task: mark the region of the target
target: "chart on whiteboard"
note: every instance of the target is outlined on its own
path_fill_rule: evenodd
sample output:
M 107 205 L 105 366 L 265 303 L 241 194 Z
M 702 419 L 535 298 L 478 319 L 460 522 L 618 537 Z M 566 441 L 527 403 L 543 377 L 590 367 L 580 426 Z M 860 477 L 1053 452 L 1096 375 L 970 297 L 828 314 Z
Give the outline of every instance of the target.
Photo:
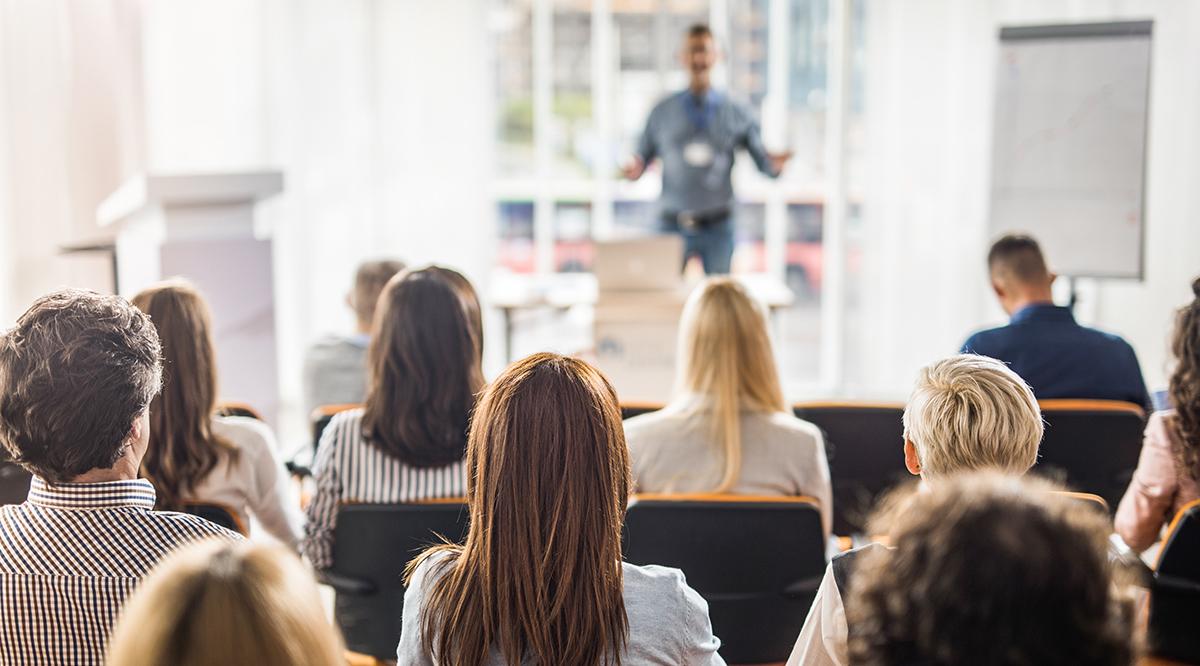
M 1092 31 L 1073 26 L 1002 29 L 995 90 L 990 230 L 994 236 L 1012 232 L 1030 232 L 1043 244 L 1053 270 L 1062 275 L 1137 278 L 1142 274 L 1145 165 L 1151 44 L 1149 24 L 1135 24 L 1145 29 L 1116 31 L 1107 23 Z

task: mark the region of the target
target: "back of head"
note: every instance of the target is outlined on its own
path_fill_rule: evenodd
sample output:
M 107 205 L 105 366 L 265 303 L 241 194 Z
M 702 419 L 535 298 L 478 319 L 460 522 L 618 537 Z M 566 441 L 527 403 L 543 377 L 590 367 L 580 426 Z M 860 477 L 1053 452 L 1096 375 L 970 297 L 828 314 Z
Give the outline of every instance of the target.
M 1172 351 L 1176 364 L 1169 380 L 1169 394 L 1176 413 L 1175 423 L 1182 442 L 1178 452 L 1178 466 L 1194 479 L 1200 479 L 1200 277 L 1192 282 L 1193 301 L 1178 310 L 1172 342 Z
M 676 389 L 678 402 L 693 409 L 712 410 L 714 436 L 722 443 L 726 459 L 724 478 L 716 492 L 726 491 L 735 484 L 740 473 L 741 450 L 739 412 L 743 407 L 762 412 L 787 411 L 767 328 L 765 313 L 736 280 L 725 277 L 709 278 L 692 293 L 684 309 L 679 330 Z
M 544 664 L 593 664 L 618 662 L 627 632 L 621 572 L 621 530 L 629 488 L 629 461 L 615 391 L 601 373 L 582 361 L 552 354 L 537 354 L 512 364 L 485 390 L 472 423 L 468 459 L 468 499 L 471 515 L 466 546 L 442 548 L 454 554 L 446 573 L 433 584 L 425 611 L 425 644 L 441 663 L 481 663 L 493 644 L 509 663 L 519 663 L 524 655 Z
M 401 273 L 392 279 L 382 293 L 368 353 L 368 386 L 364 409 L 363 432 L 372 445 L 410 465 L 421 467 L 443 466 L 464 459 L 468 419 L 483 381 L 478 348 L 466 302 L 438 269 L 428 268 Z
M 1009 286 L 1024 285 L 1041 287 L 1050 283 L 1050 274 L 1038 241 L 1027 235 L 1016 234 L 1003 236 L 992 244 L 988 256 L 988 266 L 993 280 Z
M 1000 361 L 982 356 L 963 354 L 941 360 L 922 369 L 903 415 L 905 439 L 915 445 L 923 474 L 939 476 L 962 471 L 992 468 L 1021 475 L 1034 465 L 1043 432 L 1043 424 L 1038 404 L 1030 388 L 1020 377 Z
M 158 284 L 142 291 L 133 298 L 133 304 L 149 316 L 159 334 L 165 363 L 163 389 L 150 406 L 150 444 L 142 466 L 143 473 L 155 484 L 159 507 L 176 509 L 180 507 L 181 498 L 205 477 L 217 464 L 219 455 L 235 453 L 232 445 L 212 434 L 211 422 L 217 399 L 217 378 L 209 309 L 200 293 L 187 281 L 175 280 Z
M 385 259 L 362 262 L 356 272 L 351 301 L 359 326 L 364 329 L 368 329 L 373 321 L 378 299 L 384 287 L 392 277 L 404 270 L 405 264 L 398 260 Z
M 15 461 L 51 483 L 66 482 L 94 468 L 110 469 L 123 454 L 134 421 L 146 411 L 161 382 L 160 342 L 148 317 L 120 297 L 70 289 L 58 291 L 38 299 L 0 339 L 0 441 Z
M 1131 640 L 1127 616 L 1113 592 L 1113 575 L 1106 554 L 1108 527 L 1104 516 L 1076 501 L 1053 493 L 1054 487 L 1044 482 L 988 473 L 961 476 L 916 493 L 900 504 L 890 520 L 891 549 L 868 553 L 857 567 L 846 604 L 852 662 L 866 666 L 938 665 L 1041 665 L 1126 666 L 1131 663 Z
M 436 272 L 450 284 L 457 292 L 465 305 L 472 333 L 476 336 L 478 348 L 478 354 L 482 360 L 483 346 L 483 339 L 482 310 L 477 292 L 471 282 L 461 273 L 453 269 L 442 266 L 431 266 L 430 269 Z
M 282 548 L 242 542 L 207 541 L 188 546 L 164 559 L 126 603 L 109 644 L 108 663 L 123 666 L 224 666 L 228 664 L 254 664 L 262 666 L 332 666 L 346 663 L 340 638 L 325 616 L 313 576 L 293 554 Z

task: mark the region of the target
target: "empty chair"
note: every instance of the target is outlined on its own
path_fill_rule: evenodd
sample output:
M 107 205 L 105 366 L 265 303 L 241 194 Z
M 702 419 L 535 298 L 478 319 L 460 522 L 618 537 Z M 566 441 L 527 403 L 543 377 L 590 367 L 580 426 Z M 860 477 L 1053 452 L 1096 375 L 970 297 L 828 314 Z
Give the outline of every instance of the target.
M 798 634 L 825 568 L 824 542 L 819 508 L 811 498 L 716 495 L 635 495 L 629 506 L 625 522 L 625 560 L 634 564 L 658 564 L 682 569 L 689 583 L 708 603 L 714 633 L 722 640 L 721 655 L 729 663 L 781 662 L 786 659 Z
M 462 500 L 457 498 L 412 504 L 350 504 L 339 507 L 332 566 L 318 576 L 336 591 L 334 614 L 349 650 L 382 659 L 394 659 L 401 630 L 404 593 L 404 570 L 407 563 L 428 546 L 447 540 L 458 541 L 467 533 L 468 513 Z
M 910 476 L 904 465 L 903 444 L 903 405 L 887 403 L 816 402 L 795 404 L 793 411 L 797 417 L 815 424 L 823 431 L 832 483 L 834 517 L 833 530 L 835 534 L 847 535 L 861 532 L 872 507 L 879 496 Z
M 1150 604 L 1148 637 L 1151 650 L 1157 656 L 1193 663 L 1200 662 L 1200 635 L 1196 631 L 1196 621 L 1200 614 L 1200 499 L 1188 504 L 1177 514 L 1166 536 L 1156 569 Z
M 1143 441 L 1144 413 L 1139 405 L 1116 401 L 1092 400 L 1041 400 L 1040 404 L 1046 427 L 1037 465 L 1031 471 L 1060 482 L 1072 489 L 1097 494 L 1111 507 L 1116 507 L 1129 483 L 1137 464 Z

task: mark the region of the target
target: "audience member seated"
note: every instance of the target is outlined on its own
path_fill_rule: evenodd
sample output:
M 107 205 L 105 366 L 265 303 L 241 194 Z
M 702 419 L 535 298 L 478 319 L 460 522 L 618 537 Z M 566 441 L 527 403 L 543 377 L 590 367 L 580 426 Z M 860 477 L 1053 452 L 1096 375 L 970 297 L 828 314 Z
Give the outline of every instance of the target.
M 295 549 L 302 535 L 302 518 L 285 469 L 277 454 L 274 435 L 267 425 L 253 418 L 216 416 L 215 412 L 218 386 L 209 310 L 201 295 L 188 282 L 174 281 L 153 286 L 134 296 L 133 304 L 150 316 L 162 345 L 164 362 L 163 389 L 150 406 L 150 446 L 142 463 L 142 474 L 156 486 L 159 508 L 181 510 L 187 502 L 216 504 L 230 509 L 243 526 L 249 526 L 250 512 L 271 535 Z
M 1041 413 L 1031 389 L 1011 369 L 995 359 L 974 355 L 958 355 L 934 363 L 921 370 L 905 411 L 903 454 L 908 471 L 934 487 L 951 475 L 967 471 L 992 469 L 1019 476 L 1034 466 L 1043 432 Z M 828 566 L 787 666 L 847 665 L 847 625 L 842 593 L 857 562 L 865 553 L 884 548 L 875 543 L 835 556 Z
M 344 666 L 346 660 L 340 636 L 326 617 L 313 576 L 294 554 L 278 547 L 246 543 L 232 544 L 209 541 L 185 547 L 164 560 L 128 601 L 113 632 L 108 661 L 113 666 L 225 666 L 244 663 L 259 666 Z
M 150 482 L 137 477 L 150 434 L 149 407 L 161 384 L 160 344 L 150 318 L 119 297 L 65 289 L 37 300 L 0 339 L 0 441 L 13 459 L 34 475 L 27 502 L 0 508 L 0 664 L 102 664 L 110 630 L 125 599 L 158 561 L 183 543 L 214 536 L 238 540 L 238 536 L 193 515 L 154 511 L 155 491 Z
M 987 257 L 991 283 L 1001 305 L 1011 318 L 1007 326 L 976 332 L 962 346 L 963 353 L 975 353 L 1004 361 L 1029 384 L 1039 399 L 1068 398 L 1122 400 L 1140 405 L 1149 412 L 1153 409 L 1134 350 L 1121 337 L 1078 325 L 1070 308 L 1053 305 L 1051 286 L 1056 276 L 1050 272 L 1037 242 L 1029 236 L 1005 236 L 994 243 Z
M 551 354 L 537 354 L 511 365 L 484 393 L 472 421 L 469 448 L 469 533 L 464 544 L 435 546 L 410 563 L 398 663 L 413 666 L 438 664 L 583 664 L 620 663 L 645 665 L 724 664 L 717 652 L 719 641 L 712 633 L 706 602 L 687 585 L 680 570 L 654 566 L 638 566 L 622 563 L 621 532 L 630 486 L 630 466 L 615 391 L 600 373 L 582 361 Z
M 1174 409 L 1153 414 L 1148 423 L 1138 465 L 1131 482 L 1118 507 L 1115 518 L 1115 530 L 1130 547 L 1140 552 L 1146 549 L 1156 541 L 1164 523 L 1169 522 L 1182 506 L 1200 497 L 1200 369 L 1200 277 L 1191 284 L 1195 299 L 1177 313 L 1172 345 L 1176 365 L 1169 382 L 1169 397 Z
M 369 387 L 364 407 L 337 413 L 323 433 L 313 471 L 317 489 L 310 505 L 303 552 L 317 569 L 330 567 L 338 506 L 342 503 L 400 503 L 465 495 L 464 461 L 468 419 L 483 383 L 479 342 L 470 313 L 472 306 L 439 268 L 427 268 L 398 274 L 383 288 L 369 352 Z
M 304 360 L 303 379 L 304 407 L 307 415 L 321 405 L 358 404 L 363 402 L 366 389 L 367 351 L 377 300 L 385 284 L 405 268 L 404 262 L 394 260 L 377 260 L 362 263 L 357 269 L 353 289 L 346 297 L 346 302 L 354 312 L 356 321 L 356 333 L 350 336 L 331 335 L 321 339 L 309 349 Z
M 966 475 L 941 482 L 906 499 L 884 522 L 889 525 L 890 549 L 878 549 L 865 556 L 852 583 L 847 605 L 851 629 L 850 662 L 867 666 L 953 665 L 1098 666 L 1129 666 L 1133 655 L 1128 605 L 1120 600 L 1106 552 L 1108 529 L 1104 515 L 1054 493 L 1051 484 L 990 473 Z
M 749 297 L 741 285 L 730 278 L 710 278 L 693 293 L 685 307 L 681 321 L 677 363 L 679 393 L 663 410 L 634 417 L 624 423 L 630 450 L 636 491 L 666 493 L 707 492 L 765 495 L 810 495 L 818 500 L 826 532 L 830 531 L 832 510 L 830 476 L 820 429 L 794 417 L 783 396 L 763 309 Z

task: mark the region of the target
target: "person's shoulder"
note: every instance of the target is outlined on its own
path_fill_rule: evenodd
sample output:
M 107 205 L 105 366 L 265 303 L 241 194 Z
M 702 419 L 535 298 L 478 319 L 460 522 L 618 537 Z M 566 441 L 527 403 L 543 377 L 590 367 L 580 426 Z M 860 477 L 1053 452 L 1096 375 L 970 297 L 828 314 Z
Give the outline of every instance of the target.
M 718 94 L 718 105 L 726 107 L 730 109 L 741 117 L 752 118 L 756 115 L 753 107 L 748 100 L 736 95 L 730 93 L 726 91 L 723 91 Z
M 847 589 L 850 579 L 858 565 L 867 557 L 878 557 L 889 551 L 888 547 L 876 542 L 872 542 L 835 555 L 830 560 L 829 568 L 833 575 L 834 581 L 839 591 Z
M 1121 336 L 1117 334 L 1092 327 L 1079 325 L 1081 334 L 1092 338 L 1115 349 L 1123 351 L 1133 352 L 1132 346 Z
M 626 598 L 639 599 L 652 598 L 665 600 L 678 591 L 687 588 L 686 578 L 681 569 L 657 565 L 636 565 L 625 562 L 622 566 Z
M 625 431 L 627 435 L 634 433 L 641 434 L 647 432 L 652 432 L 665 426 L 669 426 L 677 417 L 664 409 L 654 411 L 638 415 L 627 419 L 623 421 Z
M 362 421 L 364 413 L 364 407 L 358 407 L 340 411 L 333 414 L 322 435 L 322 441 L 330 437 L 335 443 L 345 441 L 357 441 L 362 439 Z
M 666 94 L 659 99 L 653 106 L 650 113 L 651 116 L 659 115 L 665 110 L 670 108 L 678 104 L 684 92 L 682 91 L 675 91 Z
M 790 413 L 781 410 L 761 415 L 772 428 L 798 439 L 820 440 L 823 436 L 819 427 L 811 422 L 801 419 Z
M 1177 437 L 1176 422 L 1177 414 L 1174 408 L 1153 412 L 1148 419 L 1145 429 L 1145 435 L 1147 440 L 1153 443 L 1173 447 Z
M 419 556 L 419 562 L 413 570 L 412 575 L 408 583 L 408 587 L 422 593 L 431 584 L 442 577 L 457 559 L 457 555 L 451 548 L 443 547 L 435 547 L 433 550 Z
M 147 520 L 159 533 L 172 535 L 175 546 L 201 539 L 214 538 L 232 541 L 239 541 L 244 540 L 243 536 L 200 517 L 185 513 L 170 511 L 150 511 Z
M 311 366 L 321 367 L 332 364 L 334 365 L 350 363 L 356 363 L 366 355 L 366 348 L 352 337 L 329 335 L 316 340 L 306 351 L 305 361 Z
M 215 435 L 228 439 L 239 448 L 252 448 L 256 450 L 271 446 L 274 439 L 274 434 L 268 425 L 259 419 L 245 416 L 215 416 L 212 421 L 212 429 Z
M 963 344 L 963 352 L 968 353 L 973 353 L 986 356 L 1002 347 L 1004 343 L 1011 339 L 1014 329 L 1012 324 L 1005 325 L 979 330 L 971 334 Z

